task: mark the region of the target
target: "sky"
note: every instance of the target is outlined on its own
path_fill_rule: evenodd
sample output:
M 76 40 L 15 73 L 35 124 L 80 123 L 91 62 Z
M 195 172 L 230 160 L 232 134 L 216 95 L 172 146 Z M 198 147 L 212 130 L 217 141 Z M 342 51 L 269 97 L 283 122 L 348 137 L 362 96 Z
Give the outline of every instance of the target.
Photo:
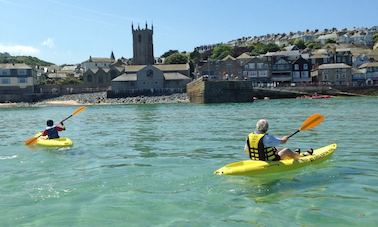
M 177 0 L 109 0 L 104 1 L 86 0 L 0 0 L 0 52 L 7 52 L 13 55 L 30 55 L 57 64 L 70 64 L 81 63 L 91 57 L 110 57 L 110 52 L 114 52 L 116 58 L 124 57 L 129 58 L 133 57 L 132 46 L 132 36 L 131 25 L 145 27 L 146 22 L 154 27 L 154 56 L 158 57 L 168 50 L 191 51 L 198 46 L 225 42 L 245 36 L 256 36 L 275 33 L 281 33 L 330 28 L 339 28 L 370 27 L 378 25 L 378 0 L 318 0 L 314 1 L 292 0 L 193 0 L 189 1 Z

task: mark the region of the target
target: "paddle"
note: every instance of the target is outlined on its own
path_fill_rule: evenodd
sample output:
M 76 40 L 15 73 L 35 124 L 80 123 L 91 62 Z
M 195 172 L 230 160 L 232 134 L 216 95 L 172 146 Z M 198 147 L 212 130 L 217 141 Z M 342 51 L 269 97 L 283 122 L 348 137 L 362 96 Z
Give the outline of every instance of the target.
M 298 133 L 298 132 L 307 130 L 311 129 L 315 127 L 324 121 L 324 116 L 318 113 L 314 114 L 309 117 L 304 121 L 299 129 L 288 137 L 289 138 L 293 136 Z
M 87 108 L 84 106 L 82 106 L 76 109 L 75 110 L 72 114 L 60 122 L 61 123 L 62 123 L 75 115 L 85 110 Z M 32 145 L 36 143 L 38 138 L 42 135 L 41 133 L 41 135 L 27 139 L 25 142 L 26 145 Z

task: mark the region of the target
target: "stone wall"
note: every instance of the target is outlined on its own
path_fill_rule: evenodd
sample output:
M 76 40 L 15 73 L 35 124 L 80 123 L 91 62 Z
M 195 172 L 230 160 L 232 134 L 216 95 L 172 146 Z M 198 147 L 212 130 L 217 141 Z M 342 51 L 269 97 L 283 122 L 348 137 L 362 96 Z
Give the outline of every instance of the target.
M 105 91 L 110 87 L 108 86 L 98 86 L 78 85 L 36 85 L 34 91 L 38 94 L 50 94 L 61 95 L 72 94 L 85 93 L 100 92 Z
M 177 93 L 184 93 L 187 91 L 183 88 L 163 88 L 161 89 L 132 89 L 120 91 L 108 90 L 107 93 L 107 98 L 123 98 L 127 97 L 146 96 L 162 96 L 169 95 Z
M 253 102 L 254 98 L 262 99 L 266 97 L 274 99 L 281 98 L 295 98 L 299 96 L 307 94 L 302 92 L 277 89 L 263 88 L 259 88 L 253 87 L 252 81 L 235 81 L 213 80 L 204 80 L 201 78 L 191 82 L 187 86 L 187 94 L 191 103 L 212 103 L 243 102 Z

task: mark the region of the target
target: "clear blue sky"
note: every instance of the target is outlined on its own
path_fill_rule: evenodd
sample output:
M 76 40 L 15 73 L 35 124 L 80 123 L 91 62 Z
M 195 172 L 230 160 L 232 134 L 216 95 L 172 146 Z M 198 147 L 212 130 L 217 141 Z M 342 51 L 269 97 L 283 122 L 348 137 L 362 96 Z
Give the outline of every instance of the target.
M 378 1 L 372 0 L 319 0 L 315 1 L 289 0 L 195 0 L 188 1 L 178 0 L 110 0 L 104 1 L 79 0 L 0 0 L 0 52 L 7 51 L 14 55 L 22 54 L 36 56 L 44 60 L 59 64 L 68 63 L 80 63 L 90 57 L 108 57 L 113 49 L 116 58 L 123 56 L 127 58 L 132 57 L 132 41 L 131 24 L 144 26 L 146 21 L 154 26 L 154 44 L 155 58 L 170 49 L 176 49 L 180 51 L 192 51 L 194 47 L 202 45 L 228 41 L 245 36 L 263 35 L 269 33 L 278 33 L 310 29 L 368 27 L 378 25 Z

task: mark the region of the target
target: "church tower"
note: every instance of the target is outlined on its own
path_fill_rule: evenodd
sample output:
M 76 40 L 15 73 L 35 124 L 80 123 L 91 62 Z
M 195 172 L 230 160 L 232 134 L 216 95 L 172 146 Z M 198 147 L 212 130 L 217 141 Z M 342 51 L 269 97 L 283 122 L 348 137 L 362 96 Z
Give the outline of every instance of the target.
M 146 24 L 144 29 L 139 27 L 139 24 L 137 29 L 134 29 L 133 23 L 132 25 L 133 43 L 133 63 L 137 65 L 150 65 L 154 64 L 153 43 L 153 24 L 150 30 L 148 27 L 146 22 Z

